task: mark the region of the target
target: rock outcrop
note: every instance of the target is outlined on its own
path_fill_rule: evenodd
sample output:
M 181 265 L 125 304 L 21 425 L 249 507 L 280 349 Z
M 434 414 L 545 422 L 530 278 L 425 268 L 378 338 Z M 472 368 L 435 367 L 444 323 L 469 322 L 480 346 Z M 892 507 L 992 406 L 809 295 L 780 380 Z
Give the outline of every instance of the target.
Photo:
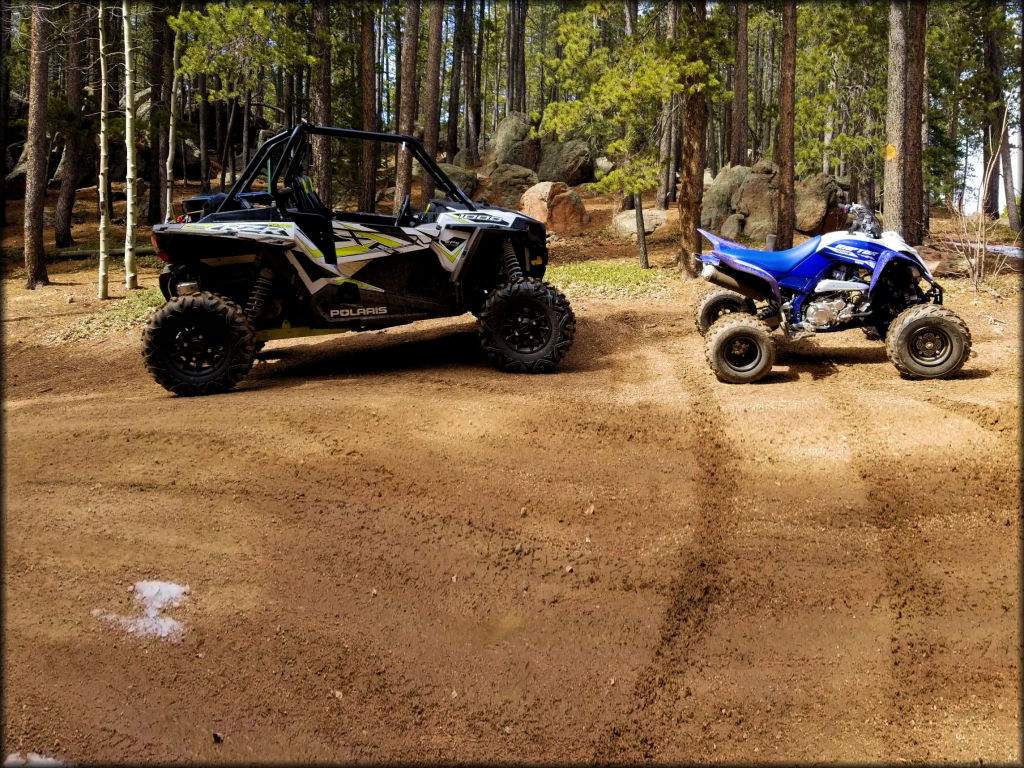
M 542 144 L 537 169 L 538 178 L 542 181 L 559 181 L 574 186 L 592 179 L 594 170 L 593 155 L 588 142 L 578 139 L 571 139 L 563 142 L 552 141 Z
M 511 209 L 518 209 L 522 195 L 528 188 L 538 183 L 537 174 L 529 168 L 512 164 L 503 164 L 497 166 L 489 178 L 487 194 L 487 200 L 491 203 Z
M 547 232 L 563 236 L 575 236 L 583 233 L 585 226 L 589 221 L 589 215 L 579 195 L 561 182 L 544 181 L 532 186 L 522 194 L 520 210 L 529 216 L 545 223 Z
M 637 233 L 636 216 L 635 210 L 628 210 L 619 213 L 613 217 L 612 224 L 613 228 L 618 235 L 625 238 L 635 237 Z M 644 209 L 643 213 L 645 234 L 651 234 L 658 227 L 665 223 L 668 214 L 664 211 L 654 209 Z
M 439 168 L 468 196 L 472 197 L 476 190 L 478 185 L 478 178 L 476 172 L 455 165 L 444 163 L 438 163 Z

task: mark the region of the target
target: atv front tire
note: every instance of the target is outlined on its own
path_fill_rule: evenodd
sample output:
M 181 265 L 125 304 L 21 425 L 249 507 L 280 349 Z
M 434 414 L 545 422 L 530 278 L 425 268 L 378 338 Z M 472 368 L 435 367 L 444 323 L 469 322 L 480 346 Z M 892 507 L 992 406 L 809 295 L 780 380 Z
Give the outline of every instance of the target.
M 228 299 L 208 292 L 199 292 L 173 298 L 164 304 L 147 323 L 143 333 L 143 356 L 147 368 L 156 381 L 169 391 L 184 396 L 221 393 L 232 389 L 252 368 L 255 345 L 254 328 L 240 306 Z
M 726 289 L 715 289 L 705 295 L 695 310 L 695 324 L 698 331 L 702 336 L 706 335 L 709 328 L 720 318 L 731 313 L 744 313 L 752 315 L 756 314 L 756 307 L 753 300 L 733 291 Z
M 774 362 L 776 350 L 775 341 L 768 325 L 756 317 L 740 313 L 725 315 L 710 327 L 706 336 L 705 352 L 708 363 L 719 380 L 728 383 L 753 383 L 769 373 Z
M 488 358 L 503 371 L 538 373 L 553 371 L 574 342 L 575 318 L 568 301 L 562 293 L 548 284 L 534 278 L 526 278 L 521 281 L 503 285 L 489 295 L 480 312 L 478 323 L 480 343 Z
M 887 356 L 903 377 L 914 379 L 931 379 L 948 377 L 960 370 L 970 355 L 972 340 L 968 327 L 958 315 L 943 306 L 931 304 L 918 304 L 905 309 L 891 324 L 886 340 Z

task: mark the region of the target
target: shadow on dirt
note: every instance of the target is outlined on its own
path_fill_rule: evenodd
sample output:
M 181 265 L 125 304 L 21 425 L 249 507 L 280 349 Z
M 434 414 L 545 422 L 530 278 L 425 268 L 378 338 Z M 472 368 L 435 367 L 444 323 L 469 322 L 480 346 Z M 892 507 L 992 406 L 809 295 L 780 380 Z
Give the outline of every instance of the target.
M 779 346 L 775 363 L 776 369 L 761 381 L 767 383 L 778 383 L 797 380 L 801 374 L 809 374 L 813 380 L 825 379 L 837 373 L 841 366 L 888 363 L 884 347 L 865 347 L 822 349 L 798 344 L 793 347 Z M 787 371 L 778 370 L 779 367 L 788 367 Z

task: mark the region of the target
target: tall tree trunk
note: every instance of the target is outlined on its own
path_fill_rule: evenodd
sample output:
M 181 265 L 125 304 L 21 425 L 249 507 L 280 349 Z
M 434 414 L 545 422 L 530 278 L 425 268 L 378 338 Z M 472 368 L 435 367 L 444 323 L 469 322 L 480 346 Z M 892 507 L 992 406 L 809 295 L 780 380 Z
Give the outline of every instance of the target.
M 729 162 L 733 165 L 748 165 L 746 158 L 746 102 L 748 98 L 748 88 L 746 84 L 746 0 L 740 0 L 736 4 L 736 64 L 732 79 L 732 128 L 729 145 Z
M 0 0 L 0 227 L 7 225 L 6 208 L 6 177 L 8 170 L 6 166 L 6 157 L 10 85 L 10 79 L 8 63 L 10 56 L 10 44 L 11 6 L 9 0 Z
M 68 31 L 69 39 L 67 69 L 67 97 L 71 123 L 68 129 L 63 161 L 63 175 L 55 213 L 55 240 L 57 247 L 69 247 L 73 242 L 71 234 L 71 217 L 80 168 L 80 159 L 82 140 L 81 128 L 82 100 L 83 30 L 85 19 L 77 4 L 69 4 Z M 0 144 L 0 152 L 5 148 Z
M 671 192 L 675 181 L 674 170 L 671 166 L 673 127 L 675 121 L 674 117 L 674 106 L 676 101 L 674 95 L 664 101 L 661 116 L 661 135 L 659 149 L 659 165 L 661 169 L 661 176 L 656 196 L 656 208 L 660 210 L 666 210 L 671 196 Z M 678 24 L 680 5 L 680 0 L 670 0 L 667 11 L 667 19 L 666 40 L 671 41 L 676 40 L 676 31 Z
M 793 247 L 793 233 L 795 225 L 794 162 L 794 101 L 796 46 L 796 9 L 795 0 L 782 0 L 782 42 L 780 74 L 780 105 L 779 140 L 777 154 L 780 178 L 778 223 L 776 244 L 779 251 Z
M 402 88 L 399 133 L 412 135 L 416 113 L 416 97 L 415 90 L 418 36 L 419 32 L 420 0 L 407 0 L 406 4 L 402 40 Z M 412 179 L 412 155 L 408 147 L 402 145 L 399 150 L 393 208 L 393 213 L 397 215 L 406 196 L 410 194 Z
M 526 21 L 528 10 L 528 0 L 517 0 L 519 7 L 519 13 L 517 25 L 517 37 L 516 64 L 518 69 L 517 78 L 517 111 L 526 113 L 527 96 L 525 42 Z
M 125 233 L 124 259 L 125 263 L 125 284 L 127 291 L 138 288 L 135 259 L 134 235 L 136 212 L 136 188 L 135 105 L 135 76 L 133 64 L 133 53 L 131 19 L 128 0 L 122 0 L 123 35 L 125 68 L 125 118 L 126 172 L 125 192 L 126 198 Z
M 477 38 L 475 56 L 475 78 L 474 97 L 472 101 L 472 110 L 474 125 L 474 135 L 476 136 L 475 149 L 478 155 L 481 130 L 485 108 L 483 90 L 484 86 L 483 79 L 484 72 L 483 67 L 484 46 L 485 0 L 480 0 L 479 5 Z
M 925 57 L 922 81 L 922 92 L 921 96 L 922 110 L 921 133 L 922 159 L 922 180 L 923 178 L 923 152 L 929 141 L 929 100 L 928 96 L 929 68 L 927 57 Z M 928 235 L 930 229 L 930 218 L 931 190 L 923 184 L 921 200 L 922 204 L 921 214 L 922 228 L 922 236 Z
M 41 3 L 31 5 L 31 20 L 28 121 L 26 131 L 27 166 L 24 211 L 24 251 L 26 275 L 26 287 L 33 290 L 49 283 L 45 262 L 43 242 L 43 211 L 47 181 L 48 145 L 46 132 L 48 85 L 50 7 Z
M 649 269 L 649 265 L 645 226 L 642 205 L 642 195 L 636 192 L 633 196 L 633 204 L 635 211 L 635 219 L 637 231 L 638 259 L 638 263 L 641 269 Z
M 163 222 L 164 197 L 163 188 L 165 181 L 162 159 L 165 157 L 167 118 L 164 96 L 164 60 L 167 54 L 165 46 L 165 34 L 168 12 L 164 0 L 155 0 L 152 5 L 150 16 L 152 35 L 149 60 L 150 94 L 149 133 L 150 154 L 149 171 L 149 190 L 147 219 L 150 224 Z
M 438 149 L 440 108 L 441 74 L 440 69 L 442 46 L 442 31 L 444 12 L 444 0 L 427 0 L 429 9 L 428 32 L 428 50 L 425 76 L 426 82 L 424 129 L 424 145 L 426 152 L 432 159 L 436 159 Z M 432 175 L 424 172 L 421 183 L 422 190 L 421 207 L 425 209 L 435 194 L 435 185 Z
M 109 115 L 107 50 L 106 45 L 106 29 L 104 17 L 104 0 L 99 0 L 98 11 L 98 48 L 100 72 L 100 113 L 98 190 L 99 210 L 99 256 L 97 298 L 103 300 L 108 299 L 108 267 L 109 247 L 108 243 L 109 225 Z
M 473 50 L 474 36 L 474 25 L 473 4 L 472 0 L 467 0 L 464 21 L 465 26 L 463 38 L 463 68 L 465 89 L 465 114 L 466 146 L 469 152 L 469 163 L 474 166 L 479 165 L 478 137 L 479 117 L 474 111 L 479 109 L 479 101 L 476 91 L 474 54 Z
M 463 0 L 454 0 L 454 22 L 453 53 L 449 91 L 447 129 L 446 155 L 445 161 L 452 164 L 458 151 L 458 128 L 459 100 L 462 58 L 457 52 L 462 50 L 463 40 L 465 32 L 463 19 L 464 15 Z
M 164 221 L 169 222 L 174 220 L 172 207 L 173 197 L 173 159 L 175 150 L 176 108 L 178 108 L 178 92 L 180 84 L 180 77 L 178 73 L 178 68 L 180 60 L 180 33 L 175 31 L 172 56 L 172 69 L 173 73 L 169 99 L 167 147 L 165 169 L 166 189 Z M 182 0 L 179 15 L 185 11 L 185 0 Z M 183 158 L 183 175 L 185 170 L 185 163 Z
M 201 191 L 208 192 L 210 188 L 209 179 L 210 175 L 209 152 L 209 105 L 208 100 L 207 77 L 204 73 L 198 77 L 199 101 L 199 144 L 200 166 L 200 183 Z
M 705 138 L 708 114 L 706 96 L 702 88 L 698 90 L 699 76 L 687 76 L 684 80 L 687 89 L 682 93 L 684 130 L 682 135 L 680 180 L 678 196 L 678 205 L 681 233 L 681 245 L 678 264 L 687 275 L 696 276 L 696 254 L 700 253 L 700 236 L 698 232 L 703 195 L 703 173 L 705 157 Z M 688 33 L 700 40 L 704 40 L 706 20 L 706 0 L 693 0 L 687 9 L 684 5 L 684 14 L 692 15 L 687 20 Z
M 985 17 L 983 44 L 984 66 L 987 73 L 987 107 L 984 114 L 983 131 L 983 169 L 987 170 L 992 162 L 993 152 L 997 151 L 1001 132 L 1000 115 L 997 105 L 1003 97 L 1001 85 L 1001 62 L 996 30 L 1005 24 L 1005 18 L 1001 19 L 1002 25 L 997 25 L 999 19 L 990 16 L 1000 12 L 1002 5 L 994 4 Z M 992 163 L 992 171 L 983 192 L 981 208 L 985 215 L 994 220 L 999 218 L 999 162 Z
M 632 37 L 635 32 L 637 22 L 638 10 L 638 0 L 624 0 L 625 24 L 625 28 L 624 33 L 627 38 Z
M 906 231 L 905 215 L 906 181 L 906 114 L 908 10 L 906 0 L 891 0 L 889 20 L 889 55 L 887 89 L 886 135 L 887 141 L 884 157 L 883 208 L 886 228 L 902 234 Z
M 331 41 L 330 8 L 329 0 L 312 0 L 312 18 L 314 53 L 316 60 L 310 85 L 311 107 L 311 122 L 317 125 L 332 125 L 331 104 Z M 333 208 L 333 200 L 330 157 L 331 141 L 328 136 L 314 136 L 312 144 L 313 152 L 313 183 L 321 198 L 329 208 Z
M 905 123 L 905 186 L 904 239 L 910 245 L 919 245 L 923 239 L 923 224 L 921 218 L 923 207 L 923 175 L 921 125 L 923 107 L 922 98 L 924 83 L 925 38 L 927 13 L 927 0 L 918 0 L 909 4 L 907 44 L 907 69 Z
M 378 130 L 377 118 L 379 109 L 376 91 L 376 62 L 374 38 L 374 11 L 369 4 L 364 3 L 360 9 L 360 71 L 362 114 L 362 129 L 368 131 Z M 371 212 L 375 209 L 377 152 L 377 142 L 362 142 L 360 200 L 360 211 Z
M 231 137 L 235 118 L 237 103 L 237 97 L 232 97 L 230 101 L 220 159 L 221 168 L 220 177 L 220 190 L 224 192 L 227 171 L 229 162 L 233 155 L 233 142 Z M 232 173 L 234 172 L 232 163 Z

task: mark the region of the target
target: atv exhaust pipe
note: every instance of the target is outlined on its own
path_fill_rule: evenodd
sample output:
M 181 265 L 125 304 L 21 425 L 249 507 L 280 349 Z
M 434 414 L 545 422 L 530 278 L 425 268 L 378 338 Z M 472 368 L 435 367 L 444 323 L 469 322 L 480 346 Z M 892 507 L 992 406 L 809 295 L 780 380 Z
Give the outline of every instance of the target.
M 724 272 L 710 264 L 705 264 L 701 273 L 701 277 L 715 285 L 734 291 L 746 297 L 756 300 L 764 301 L 773 298 L 768 286 L 763 279 L 742 273 L 732 271 Z

